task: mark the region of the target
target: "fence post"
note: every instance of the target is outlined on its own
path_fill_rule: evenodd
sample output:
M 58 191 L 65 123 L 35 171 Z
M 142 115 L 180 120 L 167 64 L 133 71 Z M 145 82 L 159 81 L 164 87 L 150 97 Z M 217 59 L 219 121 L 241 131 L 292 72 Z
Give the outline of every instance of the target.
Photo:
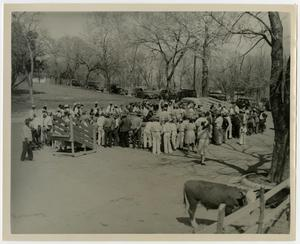
M 70 118 L 70 136 L 71 144 L 72 156 L 75 156 L 74 143 L 74 135 L 73 124 L 73 120 L 71 116 Z
M 262 186 L 260 189 L 260 213 L 258 223 L 258 227 L 257 232 L 258 234 L 262 234 L 263 232 L 264 219 L 265 215 L 264 217 L 265 209 L 265 202 L 264 189 Z
M 96 150 L 96 125 L 93 125 L 93 150 Z
M 218 212 L 218 216 L 217 229 L 217 233 L 223 233 L 223 228 L 225 213 L 225 209 L 226 205 L 223 203 L 219 205 Z

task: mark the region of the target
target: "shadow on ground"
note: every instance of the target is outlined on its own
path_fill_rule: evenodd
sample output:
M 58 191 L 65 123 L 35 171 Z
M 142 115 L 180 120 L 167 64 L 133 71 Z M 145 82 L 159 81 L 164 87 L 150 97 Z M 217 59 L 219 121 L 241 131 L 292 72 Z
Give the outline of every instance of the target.
M 198 225 L 210 225 L 216 222 L 216 221 L 213 220 L 203 219 L 196 218 L 196 221 Z M 191 226 L 190 221 L 191 220 L 187 217 L 177 217 L 176 219 L 178 222 L 183 224 L 187 226 Z

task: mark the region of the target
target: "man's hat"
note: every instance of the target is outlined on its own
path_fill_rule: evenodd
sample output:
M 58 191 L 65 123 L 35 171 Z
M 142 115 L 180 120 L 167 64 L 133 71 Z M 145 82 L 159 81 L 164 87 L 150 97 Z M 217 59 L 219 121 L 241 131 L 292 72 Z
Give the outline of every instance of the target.
M 26 118 L 24 122 L 27 123 L 29 123 L 31 120 L 31 118 Z

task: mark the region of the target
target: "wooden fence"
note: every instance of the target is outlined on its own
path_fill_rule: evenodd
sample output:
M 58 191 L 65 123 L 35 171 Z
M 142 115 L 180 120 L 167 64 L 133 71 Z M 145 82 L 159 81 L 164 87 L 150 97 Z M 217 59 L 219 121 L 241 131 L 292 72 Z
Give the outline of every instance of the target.
M 56 141 L 60 141 L 64 144 L 70 144 L 71 149 L 70 152 L 66 151 L 60 152 L 56 152 L 53 154 L 57 155 L 61 154 L 74 156 L 78 156 L 94 152 L 96 152 L 96 128 L 91 125 L 85 125 L 77 121 L 71 119 L 69 123 L 64 121 L 60 118 L 56 117 L 53 120 L 53 127 L 52 140 L 54 145 Z M 80 146 L 84 150 L 78 151 L 74 150 Z
M 267 215 L 265 213 L 265 205 L 266 201 L 279 192 L 285 188 L 290 187 L 290 181 L 291 180 L 287 179 L 266 193 L 264 193 L 264 188 L 260 188 L 260 197 L 254 202 L 249 204 L 235 212 L 225 217 L 225 204 L 220 204 L 218 211 L 218 219 L 216 223 L 212 224 L 201 230 L 196 230 L 196 233 L 223 233 L 224 226 L 232 225 L 236 221 L 242 218 L 249 216 L 254 210 L 259 208 L 260 212 L 258 220 L 255 224 L 247 229 L 244 233 L 255 233 L 262 234 L 266 228 L 270 227 L 278 217 L 284 210 L 288 208 L 290 201 L 289 197 Z

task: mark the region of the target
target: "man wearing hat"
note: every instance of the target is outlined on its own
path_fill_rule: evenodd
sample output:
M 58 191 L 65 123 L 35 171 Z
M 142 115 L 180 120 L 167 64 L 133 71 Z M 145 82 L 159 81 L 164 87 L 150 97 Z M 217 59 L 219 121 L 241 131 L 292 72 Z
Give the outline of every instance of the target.
M 21 155 L 21 161 L 24 161 L 26 158 L 26 153 L 28 156 L 28 160 L 33 160 L 32 145 L 32 132 L 30 127 L 30 123 L 31 119 L 25 119 L 25 124 L 23 128 L 23 147 Z
M 44 105 L 42 109 L 42 114 L 46 112 L 48 112 L 47 109 L 47 105 Z
M 114 109 L 114 107 L 112 103 L 111 103 L 107 106 L 106 111 L 106 113 L 112 113 Z
M 94 107 L 92 111 L 93 115 L 95 115 L 98 111 L 99 107 L 98 109 L 98 102 L 96 101 L 94 105 Z
M 34 115 L 37 116 L 36 106 L 33 104 L 29 112 L 29 118 L 32 119 L 34 118 Z

